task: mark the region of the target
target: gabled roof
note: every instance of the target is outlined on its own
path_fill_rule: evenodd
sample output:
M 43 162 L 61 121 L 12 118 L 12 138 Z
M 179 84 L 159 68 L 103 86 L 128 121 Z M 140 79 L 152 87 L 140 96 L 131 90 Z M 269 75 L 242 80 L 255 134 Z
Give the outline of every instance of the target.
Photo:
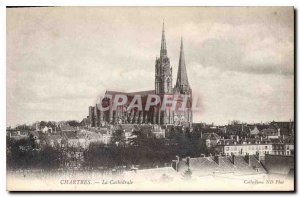
M 91 132 L 87 132 L 86 134 L 86 138 L 89 139 L 90 139 L 96 140 L 97 138 L 97 140 L 101 138 L 101 135 L 99 133 Z
M 290 136 L 282 140 L 284 143 L 289 144 L 294 144 L 294 136 Z
M 189 161 L 190 165 L 188 167 L 187 161 L 188 163 L 187 159 L 183 159 L 179 161 L 178 168 L 179 171 L 184 171 L 188 169 L 189 168 L 192 172 L 192 174 L 204 176 L 207 175 L 211 175 L 215 173 L 222 173 L 220 174 L 229 173 L 233 173 L 237 175 L 253 174 L 257 174 L 266 173 L 265 169 L 264 168 L 254 155 L 250 155 L 249 158 L 250 162 L 250 166 L 245 156 L 234 156 L 234 164 L 233 161 L 233 157 L 229 156 L 218 156 L 218 158 L 214 157 L 206 157 L 190 158 Z M 219 164 L 218 165 L 217 160 L 219 160 Z M 255 169 L 259 169 L 258 171 Z
M 256 126 L 252 126 L 254 127 L 250 127 L 250 135 L 258 135 L 260 132 Z
M 250 166 L 246 161 L 244 156 L 235 156 L 235 174 L 253 174 L 266 173 L 266 171 L 259 161 L 256 159 L 254 155 L 249 155 L 250 162 Z M 256 172 L 256 168 L 260 169 L 259 170 L 259 172 Z
M 217 163 L 210 157 L 199 157 L 197 158 L 190 158 L 190 169 L 193 171 L 197 170 L 198 171 L 203 171 L 203 173 L 211 174 L 212 172 L 217 171 L 218 167 L 219 167 Z
M 269 173 L 278 174 L 290 174 L 294 175 L 294 160 L 294 156 L 280 155 L 273 155 L 267 154 L 265 157 L 264 165 L 268 171 Z M 291 173 L 292 171 L 293 173 Z
M 66 138 L 66 139 L 77 138 L 77 132 L 73 131 L 64 131 L 66 132 L 62 132 L 62 136 Z
M 75 131 L 75 128 L 71 126 L 68 124 L 64 124 L 60 125 L 61 132 L 62 131 Z
M 204 133 L 202 137 L 202 139 L 208 140 L 207 139 L 213 140 L 217 140 L 221 139 L 221 137 L 215 133 Z
M 270 128 L 270 125 L 259 124 L 257 125 L 256 126 L 259 131 L 260 131 L 264 129 L 266 129 Z

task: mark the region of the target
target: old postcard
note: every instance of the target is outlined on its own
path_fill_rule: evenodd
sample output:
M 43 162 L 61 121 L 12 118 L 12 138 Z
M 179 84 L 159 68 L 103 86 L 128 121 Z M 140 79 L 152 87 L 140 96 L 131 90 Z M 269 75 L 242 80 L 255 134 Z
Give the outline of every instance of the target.
M 12 191 L 294 191 L 295 162 L 294 85 L 294 7 L 289 7 L 7 7 L 6 12 L 6 64 L 6 134 L 7 190 Z

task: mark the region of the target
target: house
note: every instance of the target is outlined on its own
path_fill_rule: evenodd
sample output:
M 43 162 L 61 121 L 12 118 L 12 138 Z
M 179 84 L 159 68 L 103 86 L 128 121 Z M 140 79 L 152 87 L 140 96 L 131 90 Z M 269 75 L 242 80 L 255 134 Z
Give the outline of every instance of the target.
M 116 125 L 113 129 L 113 132 L 116 132 L 117 130 L 121 130 L 124 134 L 126 142 L 127 143 L 129 143 L 131 139 L 137 137 L 133 135 L 134 130 L 135 131 L 138 131 L 139 129 L 140 128 L 136 125 L 132 124 L 118 124 L 120 125 Z
M 63 132 L 71 132 L 74 131 L 72 132 L 76 131 L 76 129 L 68 124 L 60 124 L 59 127 L 60 131 Z
M 249 137 L 250 133 L 250 128 L 247 124 L 241 123 L 235 123 L 233 124 L 226 125 L 226 127 L 222 130 L 224 130 L 225 138 L 230 138 L 230 136 L 248 137 Z
M 40 130 L 44 133 L 52 133 L 53 131 L 54 130 L 50 127 L 46 126 L 44 127 Z
M 108 127 L 101 127 L 96 130 L 96 131 L 101 137 L 101 142 L 107 145 L 108 144 L 111 142 L 112 135 L 113 131 L 112 128 Z
M 84 134 L 80 133 L 76 131 L 67 131 L 63 132 L 62 133 L 62 137 L 66 140 L 64 145 L 62 146 L 69 148 L 81 148 L 83 149 L 88 147 L 87 141 Z
M 272 150 L 271 154 L 278 155 L 294 155 L 294 138 L 292 137 L 288 137 L 290 138 L 273 139 L 271 139 L 273 151 Z
M 294 135 L 294 121 L 284 121 L 286 122 L 282 121 L 282 122 L 277 121 L 273 121 L 269 124 L 274 126 L 275 126 L 275 127 L 280 129 L 281 136 L 282 135 L 284 135 L 289 136 Z
M 10 139 L 17 140 L 15 141 L 23 139 L 28 139 L 29 137 L 29 132 L 27 131 L 14 130 L 10 130 L 8 131 L 7 132 L 7 133 Z
M 201 142 L 204 142 L 207 148 L 214 147 L 216 146 L 221 138 L 220 136 L 215 133 L 204 133 L 201 138 Z
M 45 141 L 46 145 L 53 147 L 61 147 L 62 141 L 62 136 L 57 134 L 53 134 L 55 135 L 49 135 L 45 137 Z
M 83 118 L 83 119 L 80 123 L 80 125 L 84 127 L 88 127 L 91 123 L 89 118 L 87 115 L 87 118 Z
M 216 147 L 216 150 L 220 153 L 228 156 L 233 154 L 234 155 L 247 155 L 245 154 L 254 155 L 258 154 L 262 157 L 266 154 L 272 153 L 273 148 L 272 143 L 268 140 L 259 139 L 255 138 L 244 138 L 246 139 L 238 140 L 240 141 L 223 139 L 219 141 Z
M 287 138 L 283 138 L 283 143 L 285 143 L 286 155 L 294 155 L 294 147 L 295 149 L 294 144 L 294 136 L 291 136 Z
M 274 127 L 269 126 L 271 127 L 264 129 L 261 130 L 261 134 L 268 138 L 269 139 L 278 139 L 280 135 L 280 128 L 277 128 L 277 129 L 273 126 Z
M 256 125 L 252 127 L 249 127 L 250 131 L 250 137 L 254 137 L 253 138 L 261 136 L 260 135 L 260 131 L 257 127 Z
M 156 138 L 165 138 L 166 134 L 166 129 L 161 127 L 160 125 L 152 125 L 152 132 Z
M 91 143 L 96 143 L 100 142 L 98 143 L 102 142 L 102 137 L 99 133 L 95 132 L 82 130 L 81 132 L 84 133 L 85 137 L 87 141 L 87 145 L 89 145 Z

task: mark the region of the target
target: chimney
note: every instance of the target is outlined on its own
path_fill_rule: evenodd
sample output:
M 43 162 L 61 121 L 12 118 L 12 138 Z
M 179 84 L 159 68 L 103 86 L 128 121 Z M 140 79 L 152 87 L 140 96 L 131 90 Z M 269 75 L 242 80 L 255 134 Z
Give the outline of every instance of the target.
M 249 166 L 251 165 L 250 158 L 250 157 L 249 153 L 246 153 L 245 158 L 246 161 Z
M 239 136 L 237 136 L 236 139 L 237 142 L 239 142 Z
M 231 160 L 234 166 L 235 164 L 235 156 L 232 152 L 231 156 Z
M 220 166 L 220 156 L 219 155 L 215 155 L 214 157 L 214 161 Z
M 186 162 L 189 168 L 190 168 L 190 157 L 186 157 Z
M 180 158 L 179 156 L 176 156 L 176 160 L 172 160 L 172 164 L 171 164 L 174 169 L 178 172 L 178 166 Z
M 256 153 L 256 157 L 259 162 L 260 162 L 260 155 L 258 151 Z

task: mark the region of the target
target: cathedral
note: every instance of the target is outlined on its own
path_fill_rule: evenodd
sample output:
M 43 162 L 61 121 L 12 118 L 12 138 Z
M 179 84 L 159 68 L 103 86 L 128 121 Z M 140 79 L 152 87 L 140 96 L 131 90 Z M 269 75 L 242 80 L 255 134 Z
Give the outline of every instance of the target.
M 172 69 L 168 55 L 164 24 L 163 23 L 162 32 L 161 45 L 160 52 L 160 56 L 155 59 L 155 89 L 153 90 L 138 92 L 130 92 L 130 93 L 114 91 L 107 91 L 100 103 L 103 106 L 107 106 L 108 110 L 104 111 L 98 108 L 99 103 L 94 106 L 90 106 L 88 118 L 91 126 L 94 127 L 98 127 L 106 123 L 113 124 L 142 124 L 177 125 L 190 127 L 192 123 L 192 91 L 189 84 L 185 62 L 183 43 L 182 38 L 181 41 L 178 70 L 175 86 L 173 88 Z M 162 98 L 167 98 L 171 103 L 172 101 L 176 104 L 176 108 L 168 107 L 162 110 L 162 102 L 158 102 L 155 106 L 151 106 L 148 111 L 144 109 L 146 101 L 150 95 L 156 95 Z M 139 95 L 141 97 L 143 108 L 138 110 L 134 108 L 128 110 L 129 103 L 134 99 L 135 95 Z M 120 106 L 114 109 L 112 106 L 114 105 L 116 95 L 121 95 L 125 95 L 128 100 Z M 182 106 L 184 106 L 184 110 L 180 110 Z

